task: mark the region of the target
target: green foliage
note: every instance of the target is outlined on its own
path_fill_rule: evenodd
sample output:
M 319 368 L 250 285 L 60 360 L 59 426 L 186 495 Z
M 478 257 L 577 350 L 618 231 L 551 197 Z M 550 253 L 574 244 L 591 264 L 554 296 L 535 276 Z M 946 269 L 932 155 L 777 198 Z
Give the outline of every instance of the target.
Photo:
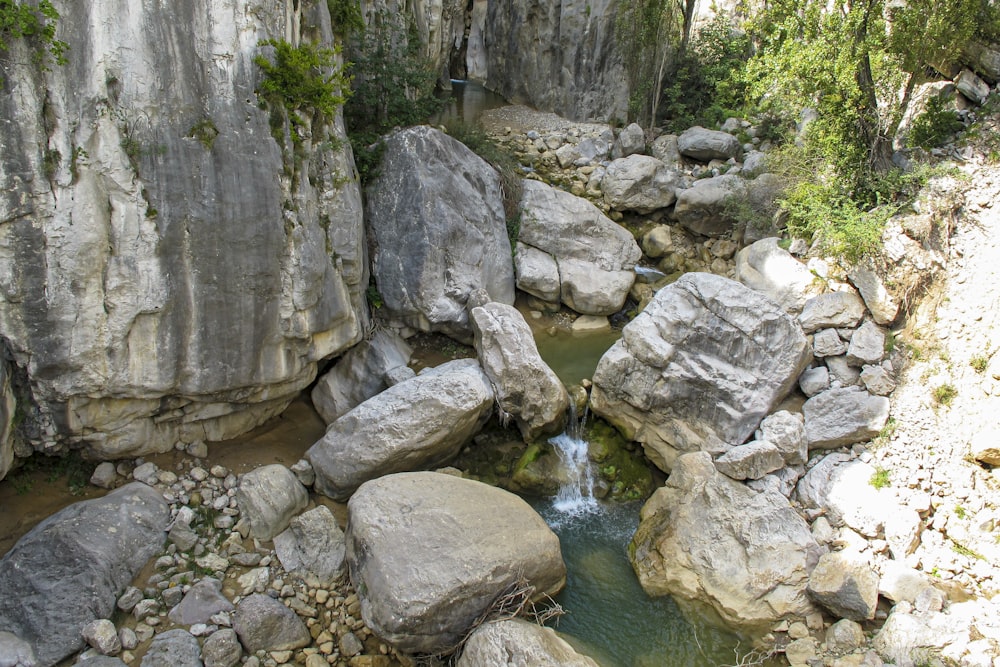
M 972 357 L 970 361 L 970 365 L 977 373 L 981 374 L 985 372 L 989 363 L 989 357 L 985 355 L 979 354 Z
M 360 5 L 358 0 L 327 0 L 327 5 L 334 33 L 344 37 L 362 33 L 365 27 Z
M 929 99 L 925 111 L 914 120 L 909 137 L 910 146 L 918 146 L 926 150 L 941 146 L 951 137 L 964 127 L 957 112 L 952 108 L 947 108 L 950 100 L 937 96 Z
M 950 406 L 957 394 L 957 390 L 953 385 L 945 383 L 936 387 L 932 391 L 932 397 L 937 404 L 945 406 Z
M 375 284 L 370 284 L 366 291 L 366 296 L 369 303 L 372 308 L 377 310 L 383 306 L 383 299 Z
M 431 62 L 421 54 L 419 36 L 412 21 L 399 14 L 380 12 L 374 16 L 368 28 L 352 47 L 350 53 L 352 63 L 353 93 L 344 108 L 345 121 L 363 184 L 374 178 L 382 151 L 381 137 L 395 126 L 403 127 L 423 123 L 445 103 L 434 94 L 438 75 Z
M 211 118 L 204 118 L 189 129 L 187 136 L 198 140 L 206 149 L 210 151 L 219 132 Z
M 78 452 L 72 452 L 62 456 L 54 456 L 36 455 L 25 459 L 18 469 L 7 475 L 18 495 L 25 495 L 33 490 L 35 482 L 43 480 L 51 485 L 65 479 L 66 487 L 72 496 L 80 495 L 86 487 L 93 472 L 93 466 L 84 461 Z
M 888 470 L 884 468 L 878 467 L 873 474 L 869 481 L 871 486 L 878 490 L 891 486 L 890 474 Z
M 66 53 L 69 49 L 68 43 L 55 39 L 59 15 L 50 0 L 41 0 L 34 6 L 12 0 L 0 0 L 0 52 L 8 52 L 12 41 L 24 39 L 29 40 L 38 45 L 35 49 L 35 59 L 44 69 L 50 59 L 58 65 L 63 65 L 67 62 Z
M 274 50 L 274 62 L 259 54 L 253 61 L 263 71 L 264 77 L 257 92 L 270 102 L 283 106 L 288 113 L 293 142 L 297 144 L 301 141 L 300 131 L 304 125 L 298 113 L 318 114 L 321 119 L 331 120 L 349 96 L 349 80 L 342 66 L 338 64 L 340 49 L 323 48 L 309 42 L 303 42 L 294 47 L 287 41 L 270 39 L 261 42 L 261 46 L 271 46 Z

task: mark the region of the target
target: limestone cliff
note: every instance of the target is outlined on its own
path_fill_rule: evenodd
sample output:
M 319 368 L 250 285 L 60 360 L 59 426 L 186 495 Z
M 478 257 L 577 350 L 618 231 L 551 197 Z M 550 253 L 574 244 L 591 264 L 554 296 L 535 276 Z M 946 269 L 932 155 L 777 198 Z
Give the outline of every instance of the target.
M 266 38 L 328 43 L 333 39 L 325 1 L 177 0 L 167 3 L 136 3 L 125 0 L 91 3 L 58 0 L 58 37 L 70 45 L 68 65 L 39 69 L 22 43 L 14 42 L 3 66 L 0 94 L 0 334 L 0 344 L 11 356 L 19 405 L 24 398 L 27 435 L 35 449 L 57 450 L 73 446 L 101 458 L 168 450 L 177 442 L 231 437 L 280 412 L 315 376 L 317 363 L 359 341 L 368 320 L 363 292 L 368 280 L 360 194 L 342 123 L 304 117 L 301 144 L 291 144 L 284 109 L 269 109 L 254 92 L 262 74 L 253 61 Z

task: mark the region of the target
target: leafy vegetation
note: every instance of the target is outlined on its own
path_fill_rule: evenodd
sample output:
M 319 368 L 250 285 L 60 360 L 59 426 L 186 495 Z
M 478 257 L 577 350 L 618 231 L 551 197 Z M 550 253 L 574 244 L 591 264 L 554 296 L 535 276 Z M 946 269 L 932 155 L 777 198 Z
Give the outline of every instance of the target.
M 68 43 L 55 38 L 59 14 L 50 0 L 40 0 L 36 6 L 12 0 L 0 0 L 0 53 L 8 53 L 13 41 L 24 39 L 29 40 L 35 45 L 34 56 L 36 62 L 45 68 L 50 60 L 61 66 L 67 62 L 66 54 L 69 49 Z
M 957 396 L 958 393 L 956 388 L 952 384 L 945 384 L 939 385 L 932 390 L 932 397 L 936 403 L 945 406 L 950 406 L 953 401 Z
M 878 490 L 891 486 L 890 472 L 885 468 L 877 467 L 869 481 L 871 486 Z
M 335 33 L 343 37 L 360 34 L 364 31 L 364 21 L 360 5 L 358 0 L 327 0 L 327 5 L 333 29 Z
M 950 98 L 935 96 L 928 100 L 925 110 L 914 121 L 909 136 L 910 145 L 929 150 L 940 146 L 963 128 L 963 124 L 955 110 L 949 107 Z
M 972 357 L 970 361 L 970 365 L 976 372 L 981 374 L 985 372 L 989 364 L 989 357 L 985 355 L 979 354 Z

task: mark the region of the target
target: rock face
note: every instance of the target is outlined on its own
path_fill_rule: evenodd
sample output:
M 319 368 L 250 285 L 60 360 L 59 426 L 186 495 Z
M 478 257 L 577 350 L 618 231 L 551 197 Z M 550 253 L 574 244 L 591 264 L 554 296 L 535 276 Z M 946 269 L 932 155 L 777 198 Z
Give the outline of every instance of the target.
M 535 588 L 535 598 L 555 594 L 565 584 L 565 571 L 558 540 L 539 515 L 521 499 L 511 493 L 481 483 L 439 473 L 420 472 L 389 475 L 362 485 L 348 503 L 347 555 L 352 581 L 359 595 L 363 620 L 378 636 L 402 650 L 413 652 L 434 652 L 453 645 L 469 630 L 472 622 L 521 577 Z
M 632 155 L 612 161 L 609 165 L 601 183 L 605 201 L 611 208 L 618 210 L 630 210 L 644 214 L 670 206 L 676 199 L 675 191 L 681 184 L 680 174 L 656 158 L 643 155 Z
M 731 175 L 723 175 L 696 181 L 691 187 L 678 192 L 673 215 L 680 224 L 691 231 L 704 236 L 721 236 L 730 232 L 736 220 L 727 210 L 727 205 L 745 186 L 742 178 Z
M 599 667 L 595 661 L 578 653 L 552 629 L 519 619 L 510 619 L 483 624 L 467 640 L 456 667 L 493 667 L 497 665 L 506 665 L 542 667 Z
M 561 381 L 539 356 L 532 332 L 519 311 L 514 307 L 493 302 L 473 309 L 470 316 L 475 334 L 475 346 L 482 366 L 493 385 L 499 408 L 512 416 L 526 443 L 545 433 L 556 433 L 563 429 L 570 398 Z
M 11 52 L 0 116 L 9 120 L 0 131 L 0 259 L 0 333 L 38 409 L 27 432 L 35 449 L 79 445 L 96 458 L 168 451 L 177 441 L 218 440 L 240 434 L 278 413 L 315 377 L 317 363 L 358 341 L 368 319 L 362 293 L 368 282 L 360 194 L 342 123 L 308 120 L 296 161 L 272 137 L 269 109 L 260 109 L 254 91 L 261 73 L 253 61 L 266 37 L 298 41 L 301 31 L 325 44 L 333 43 L 325 2 L 289 8 L 259 1 L 190 0 L 181 3 L 138 5 L 122 23 L 118 8 L 103 4 L 60 3 L 59 36 L 74 54 L 67 65 L 39 72 L 21 43 Z
M 601 358 L 593 378 L 592 409 L 613 424 L 629 438 L 642 443 L 649 459 L 667 471 L 679 453 L 701 450 L 722 452 L 747 440 L 761 421 L 792 388 L 811 357 L 807 341 L 796 323 L 773 302 L 737 282 L 711 274 L 690 273 L 659 291 L 644 311 L 625 327 L 622 338 Z
M 39 666 L 53 665 L 84 645 L 79 629 L 91 620 L 110 617 L 118 596 L 163 544 L 169 515 L 168 507 L 158 492 L 141 483 L 131 483 L 101 498 L 74 503 L 40 523 L 19 541 L 0 561 L 0 626 L 33 646 Z
M 551 300 L 555 292 L 553 264 L 558 272 L 558 294 L 563 303 L 580 313 L 592 315 L 609 315 L 621 309 L 634 280 L 633 268 L 642 256 L 641 250 L 629 232 L 609 219 L 594 205 L 582 198 L 533 180 L 525 180 L 523 186 L 518 254 L 525 248 L 533 249 L 519 265 L 518 287 L 544 299 Z M 538 255 L 536 251 L 544 252 L 553 262 Z
M 781 494 L 769 491 L 757 492 L 717 472 L 709 454 L 701 452 L 681 455 L 665 485 L 654 494 L 642 509 L 641 521 L 630 546 L 632 564 L 644 590 L 651 595 L 672 595 L 683 601 L 704 603 L 728 625 L 740 630 L 757 631 L 787 616 L 804 616 L 814 610 L 805 593 L 810 572 L 818 560 L 821 552 L 807 525 Z
M 311 393 L 312 402 L 317 411 L 328 425 L 357 405 L 387 388 L 390 384 L 386 378 L 388 371 L 408 364 L 412 351 L 403 339 L 389 331 L 377 330 L 372 337 L 351 348 L 330 370 L 320 378 Z
M 439 465 L 454 457 L 462 446 L 477 433 L 492 412 L 494 394 L 489 380 L 474 360 L 455 360 L 394 386 L 360 405 L 333 423 L 324 436 L 309 449 L 306 455 L 316 473 L 315 490 L 337 500 L 345 500 L 364 482 L 383 475 Z
M 565 0 L 550 2 L 539 0 L 491 0 L 487 4 L 484 39 L 488 73 L 485 85 L 510 101 L 553 112 L 570 119 L 626 120 L 627 115 L 628 89 L 615 34 L 617 0 L 595 0 L 586 4 Z
M 373 272 L 383 305 L 378 314 L 392 323 L 420 330 L 442 332 L 465 341 L 471 338 L 465 301 L 472 291 L 483 287 L 494 301 L 511 304 L 514 297 L 514 275 L 498 174 L 491 166 L 458 141 L 433 128 L 422 126 L 405 129 L 387 138 L 379 176 L 369 189 L 365 216 L 371 236 Z

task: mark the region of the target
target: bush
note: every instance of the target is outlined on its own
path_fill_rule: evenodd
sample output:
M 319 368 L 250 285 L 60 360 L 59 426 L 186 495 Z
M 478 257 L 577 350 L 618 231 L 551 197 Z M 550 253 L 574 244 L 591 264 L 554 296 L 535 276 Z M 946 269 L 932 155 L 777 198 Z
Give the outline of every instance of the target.
M 360 5 L 358 0 L 327 0 L 327 5 L 334 33 L 345 37 L 351 35 L 363 33 L 365 27 Z
M 957 112 L 950 108 L 951 98 L 936 96 L 929 99 L 925 111 L 916 118 L 912 125 L 909 137 L 910 146 L 917 146 L 926 150 L 938 147 L 946 143 L 948 139 L 964 127 Z

